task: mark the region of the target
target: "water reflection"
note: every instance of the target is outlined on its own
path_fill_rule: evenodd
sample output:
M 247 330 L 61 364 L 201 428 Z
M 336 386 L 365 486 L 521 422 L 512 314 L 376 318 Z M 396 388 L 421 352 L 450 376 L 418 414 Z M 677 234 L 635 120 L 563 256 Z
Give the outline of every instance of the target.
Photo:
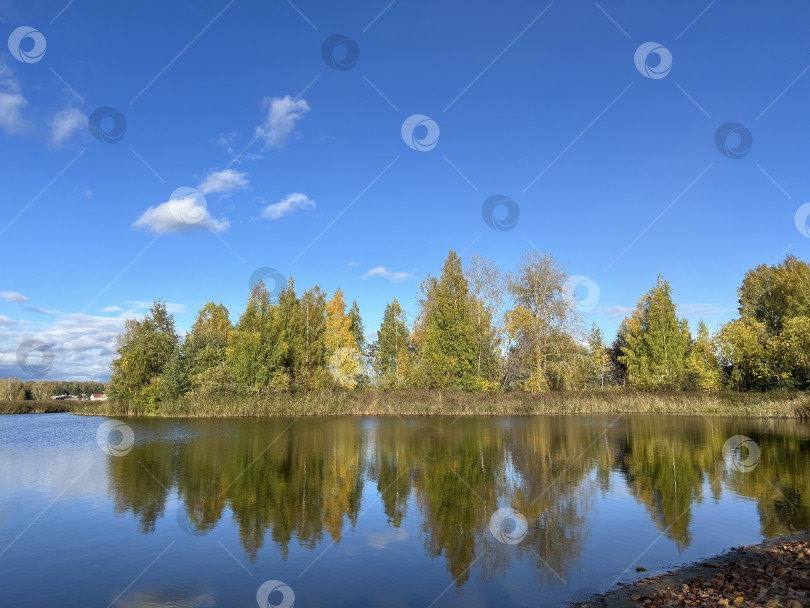
M 725 491 L 756 501 L 763 535 L 771 537 L 810 527 L 810 455 L 807 426 L 791 422 L 753 421 L 692 417 L 623 416 L 598 418 L 550 417 L 495 419 L 379 419 L 335 418 L 230 421 L 132 421 L 137 441 L 128 456 L 107 458 L 109 487 L 117 512 L 133 514 L 144 534 L 153 532 L 175 493 L 180 502 L 177 524 L 191 535 L 204 535 L 215 528 L 229 509 L 238 528 L 240 544 L 251 563 L 268 541 L 285 560 L 293 542 L 311 550 L 324 540 L 338 544 L 346 532 L 354 528 L 366 505 L 378 501 L 387 521 L 386 531 L 368 537 L 370 547 L 389 547 L 412 539 L 402 527 L 406 518 L 417 517 L 421 524 L 420 539 L 428 556 L 443 561 L 457 588 L 464 586 L 475 569 L 484 580 L 495 581 L 518 562 L 532 567 L 542 585 L 563 585 L 580 556 L 588 536 L 587 516 L 598 496 L 611 493 L 620 482 L 660 531 L 683 551 L 694 539 L 693 508 L 704 501 L 719 501 Z M 729 437 L 743 433 L 760 445 L 760 460 L 751 472 L 740 472 L 723 461 L 723 445 Z M 491 515 L 504 506 L 514 509 L 527 519 L 526 535 L 515 545 L 499 541 L 490 531 Z

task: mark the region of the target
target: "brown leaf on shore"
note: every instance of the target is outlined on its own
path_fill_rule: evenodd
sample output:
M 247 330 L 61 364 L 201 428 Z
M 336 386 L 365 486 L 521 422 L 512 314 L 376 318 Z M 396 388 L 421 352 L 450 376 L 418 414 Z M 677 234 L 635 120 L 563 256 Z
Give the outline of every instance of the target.
M 643 595 L 634 592 L 629 598 L 637 602 L 645 598 L 638 606 L 648 606 L 652 608 L 664 608 L 690 606 L 697 608 L 722 606 L 772 608 L 797 608 L 810 605 L 810 540 L 788 542 L 752 556 L 745 556 L 722 565 L 708 562 L 701 565 L 721 568 L 709 580 L 699 575 L 684 583 L 678 583 L 666 588 L 648 588 L 660 582 L 660 578 L 651 578 L 636 582 L 636 587 L 647 587 Z M 671 571 L 668 575 L 677 574 Z

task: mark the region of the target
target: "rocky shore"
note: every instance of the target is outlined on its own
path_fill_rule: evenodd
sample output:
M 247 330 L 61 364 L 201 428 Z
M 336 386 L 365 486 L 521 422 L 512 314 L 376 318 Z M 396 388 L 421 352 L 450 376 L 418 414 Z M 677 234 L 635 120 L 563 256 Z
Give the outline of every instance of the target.
M 803 532 L 766 541 L 756 545 L 736 548 L 710 559 L 654 577 L 646 578 L 576 604 L 576 608 L 713 607 L 733 606 L 737 608 L 759 607 L 772 608 L 780 607 L 797 608 L 810 605 L 810 529 Z

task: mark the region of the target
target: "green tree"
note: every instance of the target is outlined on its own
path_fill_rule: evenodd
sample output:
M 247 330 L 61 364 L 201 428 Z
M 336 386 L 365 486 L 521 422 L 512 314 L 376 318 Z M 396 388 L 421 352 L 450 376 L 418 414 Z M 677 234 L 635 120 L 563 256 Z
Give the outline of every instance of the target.
M 670 284 L 659 275 L 656 285 L 639 300 L 636 309 L 626 321 L 626 331 L 621 359 L 626 368 L 628 382 L 631 387 L 642 390 L 655 390 L 676 388 L 682 384 L 687 352 L 690 341 L 689 331 L 685 319 L 679 320 L 676 314 L 676 307 L 672 299 Z
M 810 264 L 802 261 L 792 255 L 788 255 L 782 263 L 774 266 L 762 265 L 748 271 L 738 291 L 740 316 L 745 319 L 751 319 L 762 322 L 770 335 L 778 334 L 786 320 L 798 316 L 810 317 Z
M 764 384 L 770 376 L 765 358 L 765 349 L 768 337 L 765 323 L 749 318 L 744 318 L 732 321 L 722 326 L 717 333 L 715 339 L 719 355 L 719 360 L 731 385 L 739 390 L 743 390 L 755 388 Z
M 127 319 L 124 331 L 118 338 L 118 357 L 111 363 L 112 373 L 110 384 L 111 397 L 132 403 L 138 412 L 148 412 L 156 410 L 159 404 L 161 393 L 160 378 L 175 349 L 178 342 L 173 316 L 167 312 L 165 303 L 156 300 L 143 320 Z
M 606 347 L 602 330 L 593 322 L 588 337 L 588 347 L 587 370 L 586 380 L 587 386 L 592 387 L 604 388 L 606 381 L 606 374 L 609 362 L 609 355 Z
M 269 294 L 263 281 L 259 281 L 251 290 L 246 308 L 242 314 L 234 331 L 232 345 L 227 350 L 228 364 L 235 378 L 237 390 L 240 394 L 256 393 L 269 384 L 274 367 L 274 351 L 277 345 L 271 340 L 272 312 Z
M 364 327 L 358 304 L 356 300 L 353 300 L 352 305 L 348 314 L 350 321 L 350 331 L 354 337 L 358 350 L 363 351 L 365 347 Z
M 519 268 L 508 276 L 507 286 L 514 303 L 512 308 L 506 313 L 506 328 L 508 339 L 508 354 L 505 382 L 507 386 L 516 385 L 529 392 L 542 392 L 552 389 L 575 388 L 582 366 L 582 349 L 578 344 L 583 338 L 581 318 L 566 286 L 567 275 L 563 266 L 559 264 L 551 254 L 530 251 L 524 253 Z
M 439 280 L 430 285 L 431 294 L 426 294 L 424 301 L 430 303 L 429 308 L 424 311 L 424 342 L 422 346 L 422 354 L 425 372 L 430 385 L 439 388 L 474 389 L 478 387 L 475 372 L 476 346 L 474 337 L 475 330 L 467 282 L 463 273 L 461 261 L 457 254 L 451 250 L 446 258 Z
M 174 348 L 172 354 L 163 371 L 162 387 L 164 396 L 169 400 L 175 400 L 187 393 L 191 388 L 189 377 L 186 353 L 186 345 L 177 343 Z
M 716 391 L 721 389 L 723 383 L 722 372 L 715 351 L 715 347 L 706 324 L 701 320 L 698 326 L 697 337 L 691 345 L 687 356 L 685 368 L 685 388 L 705 391 Z
M 383 316 L 383 320 L 377 335 L 375 364 L 379 386 L 386 388 L 391 387 L 402 387 L 405 383 L 408 372 L 409 358 L 408 346 L 409 342 L 409 334 L 406 315 L 395 297 L 392 302 L 386 305 Z
M 769 340 L 766 349 L 768 356 L 773 362 L 773 371 L 777 385 L 784 388 L 797 389 L 805 389 L 810 388 L 810 317 L 799 316 L 789 318 L 782 323 L 781 332 Z
M 301 360 L 299 366 L 302 383 L 308 387 L 315 388 L 323 381 L 321 377 L 325 366 L 326 354 L 325 336 L 326 332 L 326 300 L 325 295 L 317 285 L 303 294 L 299 300 L 299 320 L 298 324 L 301 334 Z
M 228 345 L 233 333 L 228 311 L 224 305 L 208 301 L 198 313 L 195 321 L 186 339 L 185 350 L 189 373 L 192 379 L 209 369 L 218 365 L 225 360 Z

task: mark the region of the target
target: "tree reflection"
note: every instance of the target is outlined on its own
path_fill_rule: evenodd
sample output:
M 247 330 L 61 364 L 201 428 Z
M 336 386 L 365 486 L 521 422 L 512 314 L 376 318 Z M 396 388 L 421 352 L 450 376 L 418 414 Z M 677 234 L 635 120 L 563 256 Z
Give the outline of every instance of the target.
M 620 478 L 633 498 L 644 506 L 656 528 L 683 551 L 692 541 L 693 509 L 705 500 L 719 500 L 726 491 L 756 501 L 764 535 L 770 537 L 810 527 L 810 442 L 803 426 L 765 421 L 673 416 L 567 417 L 424 419 L 420 420 L 335 418 L 173 422 L 170 433 L 143 421 L 132 421 L 137 436 L 148 435 L 125 458 L 108 457 L 108 478 L 116 512 L 131 513 L 144 533 L 151 533 L 165 513 L 167 501 L 176 494 L 190 533 L 203 534 L 217 526 L 229 509 L 246 556 L 254 562 L 268 537 L 285 560 L 292 542 L 311 550 L 324 541 L 340 543 L 344 530 L 356 526 L 364 505 L 379 499 L 389 527 L 399 529 L 408 516 L 419 516 L 425 553 L 433 559 L 442 559 L 457 587 L 463 586 L 476 570 L 485 581 L 501 576 L 518 561 L 533 565 L 544 585 L 563 584 L 587 541 L 587 516 L 597 492 L 609 493 Z M 733 435 L 748 435 L 760 445 L 761 457 L 754 470 L 743 473 L 723 461 L 723 444 Z M 490 518 L 500 507 L 511 507 L 527 519 L 526 535 L 514 545 L 499 541 L 490 531 Z

